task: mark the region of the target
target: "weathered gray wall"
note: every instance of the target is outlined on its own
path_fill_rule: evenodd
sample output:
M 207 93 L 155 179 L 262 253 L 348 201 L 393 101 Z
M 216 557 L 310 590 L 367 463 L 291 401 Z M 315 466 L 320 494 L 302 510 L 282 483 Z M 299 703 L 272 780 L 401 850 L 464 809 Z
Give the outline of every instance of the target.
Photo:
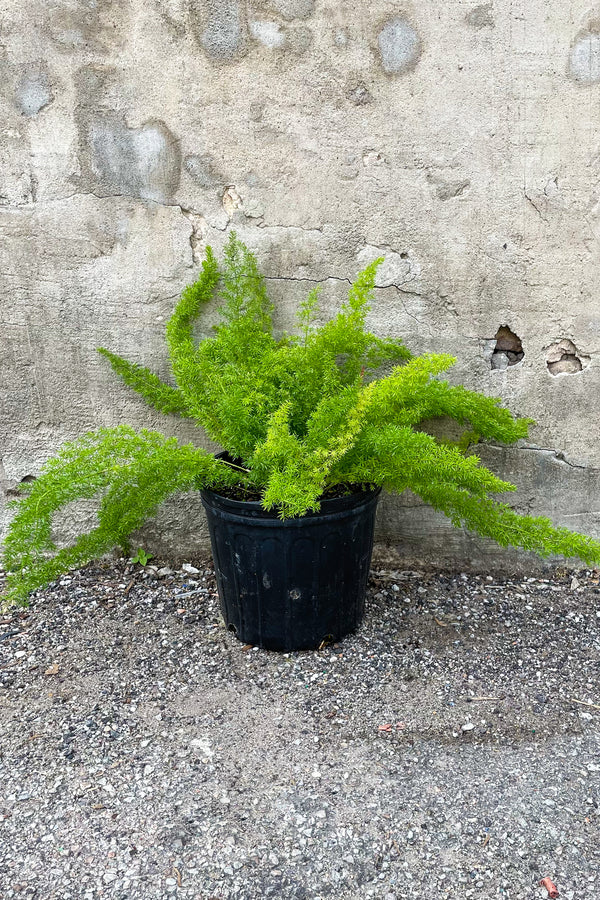
M 192 279 L 207 242 L 220 249 L 232 226 L 256 252 L 272 288 L 281 325 L 314 281 L 322 281 L 332 310 L 358 268 L 381 252 L 387 257 L 371 318 L 375 331 L 403 335 L 413 349 L 450 351 L 460 358 L 452 378 L 497 396 L 537 420 L 528 449 L 484 449 L 483 457 L 521 485 L 520 508 L 550 514 L 559 522 L 600 535 L 600 444 L 598 440 L 600 321 L 598 247 L 600 144 L 600 9 L 575 0 L 513 0 L 351 4 L 313 0 L 3 0 L 0 27 L 0 258 L 0 483 L 6 496 L 20 479 L 33 474 L 62 441 L 101 424 L 151 425 L 200 441 L 201 435 L 175 419 L 165 423 L 118 383 L 93 348 L 102 343 L 167 375 L 162 327 L 182 286 Z M 408 501 L 384 502 L 379 535 L 405 541 L 407 555 L 484 565 L 508 559 L 488 544 L 451 530 L 440 518 Z M 158 550 L 194 551 L 204 540 L 198 503 L 189 499 L 194 535 L 181 519 L 182 503 L 171 504 L 145 541 Z M 508 367 L 493 338 L 504 324 L 522 340 L 524 358 Z

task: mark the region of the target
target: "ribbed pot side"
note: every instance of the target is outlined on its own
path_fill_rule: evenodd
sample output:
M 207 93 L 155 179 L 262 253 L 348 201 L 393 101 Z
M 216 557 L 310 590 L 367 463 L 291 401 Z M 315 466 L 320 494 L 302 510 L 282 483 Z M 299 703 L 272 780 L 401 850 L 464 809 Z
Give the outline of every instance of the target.
M 208 521 L 222 613 L 227 626 L 243 642 L 271 650 L 287 651 L 318 648 L 324 641 L 335 641 L 357 629 L 364 615 L 366 587 L 372 553 L 375 515 L 380 488 L 322 502 L 320 512 L 283 520 L 262 509 L 260 503 L 232 500 L 209 490 L 200 492 Z

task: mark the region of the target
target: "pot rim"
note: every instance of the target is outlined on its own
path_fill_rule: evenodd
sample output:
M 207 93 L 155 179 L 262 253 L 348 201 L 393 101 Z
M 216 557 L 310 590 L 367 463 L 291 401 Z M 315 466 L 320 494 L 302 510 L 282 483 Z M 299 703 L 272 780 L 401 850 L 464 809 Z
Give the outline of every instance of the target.
M 375 487 L 371 490 L 354 492 L 341 497 L 327 498 L 320 501 L 320 509 L 316 511 L 308 511 L 301 516 L 289 517 L 283 520 L 278 517 L 276 509 L 266 510 L 258 500 L 247 501 L 230 498 L 210 488 L 204 488 L 200 490 L 202 500 L 212 506 L 241 512 L 245 510 L 261 516 L 279 521 L 298 520 L 353 508 L 365 505 L 379 496 L 381 492 L 382 487 Z
M 217 490 L 210 488 L 204 488 L 200 490 L 201 498 L 204 505 L 238 514 L 257 518 L 273 520 L 282 524 L 301 521 L 307 519 L 364 507 L 377 500 L 382 490 L 381 486 L 374 486 L 370 489 L 357 491 L 338 497 L 320 499 L 320 509 L 308 511 L 301 516 L 289 517 L 282 519 L 277 515 L 277 509 L 264 509 L 260 500 L 237 500 L 222 494 Z M 216 459 L 230 455 L 225 451 L 215 454 Z

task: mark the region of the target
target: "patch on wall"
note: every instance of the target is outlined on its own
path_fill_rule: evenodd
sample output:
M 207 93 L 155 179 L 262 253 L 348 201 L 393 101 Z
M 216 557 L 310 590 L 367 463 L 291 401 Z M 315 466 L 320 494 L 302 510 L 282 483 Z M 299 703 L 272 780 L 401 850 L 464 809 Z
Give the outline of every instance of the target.
M 408 21 L 399 17 L 395 17 L 384 23 L 377 36 L 377 44 L 381 66 L 387 74 L 399 75 L 411 70 L 416 66 L 421 54 L 421 42 L 418 33 Z
M 475 7 L 468 12 L 466 16 L 466 21 L 468 25 L 476 29 L 481 29 L 487 27 L 493 28 L 495 24 L 493 13 L 493 3 L 489 2 Z
M 181 160 L 178 140 L 161 120 L 151 120 L 136 128 L 128 127 L 120 114 L 105 114 L 91 119 L 83 135 L 83 147 L 81 152 L 90 177 L 94 183 L 94 190 L 105 195 L 125 195 L 162 202 L 172 196 L 179 184 Z
M 118 49 L 125 44 L 130 34 L 127 22 L 130 12 L 130 3 L 126 0 L 55 0 L 47 5 L 47 32 L 56 46 L 69 53 L 80 51 L 105 53 Z
M 440 200 L 445 201 L 462 196 L 465 191 L 470 187 L 471 183 L 470 179 L 466 178 L 462 178 L 451 180 L 447 180 L 443 174 L 438 174 L 429 170 L 427 176 L 427 180 L 435 186 L 436 195 Z
M 286 19 L 290 20 L 299 18 L 304 19 L 309 17 L 313 14 L 315 6 L 315 0 L 269 0 L 269 7 Z
M 597 17 L 590 19 L 586 26 L 577 34 L 572 43 L 569 55 L 567 71 L 570 77 L 579 84 L 594 84 L 600 82 L 600 21 Z
M 371 93 L 363 81 L 359 81 L 356 83 L 351 85 L 346 92 L 346 96 L 355 106 L 363 106 L 372 102 L 373 98 Z
M 189 154 L 185 157 L 184 164 L 185 170 L 190 176 L 200 187 L 205 189 L 218 188 L 226 183 L 226 179 L 220 172 L 217 160 L 209 153 L 201 154 Z
M 239 0 L 191 0 L 190 9 L 194 31 L 199 44 L 210 60 L 217 64 L 231 64 L 245 55 L 247 51 L 247 27 L 245 10 Z
M 272 21 L 261 21 L 257 20 L 250 23 L 250 32 L 253 38 L 270 50 L 284 49 L 286 42 L 286 35 L 279 23 Z
M 39 63 L 25 68 L 16 84 L 15 93 L 15 104 L 17 108 L 24 116 L 31 117 L 35 116 L 51 103 L 54 98 L 49 73 L 44 63 Z

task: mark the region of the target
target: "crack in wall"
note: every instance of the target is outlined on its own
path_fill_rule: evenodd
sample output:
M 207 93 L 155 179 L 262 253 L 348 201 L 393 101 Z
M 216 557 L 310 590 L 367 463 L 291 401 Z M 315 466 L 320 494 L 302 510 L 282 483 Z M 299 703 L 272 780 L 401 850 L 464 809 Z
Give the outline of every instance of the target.
M 181 203 L 162 199 L 136 197 L 126 193 L 113 193 L 105 195 L 97 193 L 92 189 L 74 191 L 70 194 L 44 202 L 54 203 L 72 199 L 78 196 L 90 196 L 103 201 L 110 201 L 116 199 L 123 199 L 133 203 L 141 203 L 176 209 L 189 221 L 192 229 L 189 239 L 193 265 L 198 265 L 202 260 L 201 248 L 208 233 L 209 227 L 226 234 L 230 226 L 230 221 L 221 226 L 215 223 L 209 225 L 202 213 L 192 207 L 185 206 Z M 331 280 L 350 285 L 354 283 L 350 278 L 331 275 L 321 279 L 278 275 L 279 276 L 264 276 L 265 280 L 297 282 L 304 282 L 310 284 L 319 284 Z M 427 295 L 415 289 L 409 289 L 404 284 L 392 281 L 375 285 L 375 290 L 395 289 L 399 295 L 426 299 Z M 256 226 L 262 229 L 277 229 L 296 230 L 308 233 L 323 233 L 323 225 L 319 228 L 308 228 L 300 225 L 262 224 Z M 399 296 L 400 303 L 406 316 L 414 321 L 421 329 L 425 328 L 430 336 L 433 332 L 430 324 L 418 318 L 414 313 L 410 312 L 403 298 Z
M 71 200 L 77 197 L 93 197 L 99 200 L 106 201 L 111 201 L 117 199 L 122 199 L 135 204 L 141 204 L 145 206 L 158 206 L 168 208 L 178 208 L 185 215 L 188 211 L 196 215 L 202 215 L 199 211 L 195 209 L 186 207 L 176 201 L 170 202 L 166 200 L 159 200 L 151 198 L 142 198 L 124 193 L 99 194 L 92 190 L 82 190 L 78 189 L 70 193 L 44 199 L 35 202 L 31 201 L 20 203 L 13 203 L 7 204 L 7 208 L 20 209 L 36 206 L 37 207 L 46 206 Z M 225 230 L 225 228 L 216 230 Z
M 575 463 L 566 458 L 564 451 L 553 448 L 546 448 L 535 446 L 521 446 L 510 448 L 520 452 L 523 451 L 543 453 L 551 454 L 554 458 L 568 466 L 577 469 L 590 470 L 592 467 L 586 465 Z M 493 443 L 488 443 L 485 445 L 498 449 L 505 449 L 505 447 L 501 445 Z
M 115 199 L 124 199 L 131 202 L 177 209 L 190 222 L 192 229 L 189 240 L 193 264 L 199 264 L 202 258 L 199 249 L 207 235 L 209 226 L 203 215 L 195 209 L 174 201 L 141 198 L 122 193 L 105 195 L 99 194 L 92 190 L 75 190 L 71 194 L 45 201 L 43 203 L 57 203 L 79 196 L 91 196 L 103 201 L 111 201 Z M 265 280 L 305 282 L 311 284 L 318 284 L 331 280 L 353 285 L 352 279 L 333 275 L 320 279 L 278 275 L 280 276 L 264 276 Z M 426 299 L 426 295 L 416 290 L 407 288 L 395 282 L 389 282 L 384 284 L 375 285 L 375 291 L 393 288 L 401 295 L 420 297 Z M 323 228 L 308 228 L 298 225 L 273 225 L 258 225 L 259 228 L 272 229 L 300 230 L 307 233 L 323 233 Z M 421 320 L 407 309 L 404 299 L 400 298 L 404 313 L 421 328 L 426 328 L 431 337 L 432 330 L 429 324 Z M 230 223 L 226 222 L 222 227 L 214 223 L 210 223 L 210 228 L 224 233 L 228 231 Z M 199 220 L 195 225 L 194 219 Z
M 596 515 L 600 515 L 600 511 L 586 511 L 581 512 L 577 513 L 566 514 L 562 513 L 562 518 L 569 518 L 587 516 Z
M 304 282 L 312 284 L 320 284 L 331 280 L 351 285 L 352 281 L 348 278 L 333 275 L 318 279 L 301 276 L 287 276 L 279 275 L 275 276 L 263 275 L 264 279 L 267 280 L 293 282 Z
M 306 233 L 316 232 L 315 233 L 323 234 L 324 226 L 318 227 L 308 227 L 300 225 L 269 224 L 264 222 L 264 220 L 257 224 L 258 228 L 266 230 L 275 229 L 300 230 Z M 250 218 L 256 218 L 251 216 L 246 216 Z
M 192 254 L 192 263 L 197 265 L 201 263 L 204 254 L 201 252 L 207 233 L 208 227 L 204 217 L 181 206 L 179 206 L 181 213 L 189 222 L 191 226 L 191 232 L 189 238 L 189 242 Z
M 529 195 L 524 188 L 524 197 L 533 208 L 541 220 L 545 222 L 547 221 L 547 217 L 540 208 L 533 198 Z
M 275 281 L 302 282 L 315 285 L 330 281 L 334 281 L 352 286 L 353 282 L 351 278 L 331 275 L 320 279 L 316 279 L 307 277 L 283 276 L 264 276 L 266 281 Z M 416 291 L 410 291 L 405 289 L 393 282 L 384 284 L 375 285 L 374 290 L 382 290 L 390 288 L 395 288 L 398 293 L 413 296 L 425 297 L 427 296 Z M 431 326 L 427 323 L 422 321 L 407 309 L 403 298 L 399 297 L 403 310 L 407 316 L 415 321 L 420 328 L 427 328 L 430 337 L 432 333 Z
M 295 282 L 306 282 L 312 284 L 319 284 L 328 281 L 336 281 L 341 283 L 345 283 L 351 286 L 353 284 L 353 280 L 347 277 L 329 275 L 319 279 L 312 278 L 304 276 L 282 276 L 284 275 L 270 276 L 266 275 L 264 280 L 275 280 Z M 394 288 L 401 293 L 413 296 L 425 297 L 425 295 L 417 291 L 410 291 L 393 282 L 382 284 L 374 285 L 374 290 L 382 290 L 390 288 Z

